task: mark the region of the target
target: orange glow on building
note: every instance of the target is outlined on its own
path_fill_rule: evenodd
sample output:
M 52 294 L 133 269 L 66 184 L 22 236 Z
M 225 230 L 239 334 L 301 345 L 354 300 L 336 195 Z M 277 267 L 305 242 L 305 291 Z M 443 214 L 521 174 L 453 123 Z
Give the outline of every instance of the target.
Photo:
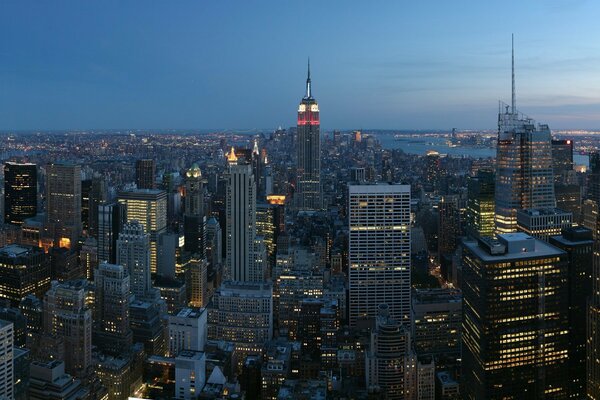
M 266 197 L 269 204 L 279 205 L 283 205 L 285 204 L 286 196 L 284 195 L 267 195 Z

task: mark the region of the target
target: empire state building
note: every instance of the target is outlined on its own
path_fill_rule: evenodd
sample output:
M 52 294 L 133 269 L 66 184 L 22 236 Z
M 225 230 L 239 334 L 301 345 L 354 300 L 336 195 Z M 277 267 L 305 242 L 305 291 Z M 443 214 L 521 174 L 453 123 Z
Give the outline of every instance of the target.
M 297 178 L 296 205 L 299 211 L 321 210 L 322 206 L 322 200 L 320 176 L 321 169 L 320 156 L 320 127 L 319 110 L 318 105 L 311 92 L 310 63 L 308 65 L 308 74 L 306 84 L 306 92 L 298 108 L 297 137 L 296 147 L 297 155 Z

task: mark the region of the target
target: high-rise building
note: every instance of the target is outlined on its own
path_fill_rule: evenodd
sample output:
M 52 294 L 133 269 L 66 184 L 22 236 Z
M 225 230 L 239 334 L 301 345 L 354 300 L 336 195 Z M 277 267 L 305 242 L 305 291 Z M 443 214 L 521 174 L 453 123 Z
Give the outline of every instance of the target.
M 389 310 L 386 304 L 380 304 L 376 324 L 371 334 L 369 351 L 366 357 L 366 381 L 367 389 L 372 392 L 376 390 L 381 398 L 398 400 L 405 399 L 405 393 L 409 386 L 407 380 L 407 360 L 411 352 L 410 332 L 406 325 L 391 318 Z
M 207 313 L 206 309 L 183 308 L 174 315 L 168 315 L 168 333 L 169 341 L 168 350 L 171 357 L 177 356 L 180 352 L 185 350 L 200 351 L 204 351 L 204 347 L 206 343 L 207 335 Z
M 79 379 L 75 379 L 70 375 L 65 373 L 65 366 L 64 362 L 57 360 L 46 362 L 41 362 L 35 361 L 31 363 L 30 376 L 30 383 L 28 393 L 28 399 L 33 400 L 75 399 L 87 399 L 90 395 L 89 389 L 84 388 Z
M 9 300 L 12 306 L 16 307 L 27 295 L 32 294 L 41 299 L 50 286 L 50 264 L 48 259 L 41 249 L 33 247 L 14 245 L 10 245 L 0 248 L 0 297 Z
M 466 234 L 476 237 L 483 236 L 493 236 L 495 228 L 494 216 L 495 212 L 495 177 L 493 171 L 489 170 L 478 170 L 476 178 L 470 177 L 467 184 L 468 192 L 466 218 Z
M 95 341 L 104 352 L 117 355 L 128 350 L 132 343 L 132 332 L 130 328 L 129 313 L 130 277 L 126 268 L 121 265 L 110 264 L 102 262 L 94 273 L 95 281 L 95 302 L 96 306 L 95 321 L 97 321 L 96 332 L 97 341 Z
M 152 289 L 150 269 L 150 241 L 149 234 L 144 232 L 144 227 L 137 221 L 132 221 L 124 225 L 117 241 L 117 259 L 116 263 L 126 268 L 130 277 L 130 289 L 132 294 L 139 300 L 146 299 Z
M 127 223 L 136 220 L 141 223 L 144 227 L 145 232 L 150 234 L 150 258 L 151 272 L 156 272 L 157 268 L 157 245 L 159 235 L 165 232 L 167 227 L 167 196 L 165 191 L 153 189 L 138 189 L 120 192 L 118 196 L 118 202 L 126 206 Z
M 93 176 L 89 198 L 89 232 L 90 236 L 97 237 L 98 233 L 98 224 L 99 220 L 98 215 L 98 206 L 106 203 L 108 199 L 108 190 L 106 180 L 101 176 Z
M 49 334 L 62 337 L 65 347 L 65 369 L 67 373 L 76 376 L 82 376 L 91 365 L 92 347 L 92 311 L 86 303 L 87 289 L 81 280 L 61 283 L 53 282 L 52 288 L 47 292 L 44 298 L 44 331 Z
M 459 290 L 453 289 L 438 288 L 434 289 L 415 289 L 412 307 L 413 338 L 416 351 L 418 355 L 430 355 L 450 357 L 456 359 L 460 357 L 460 346 L 462 315 L 462 296 Z
M 348 213 L 349 225 L 349 317 L 351 326 L 355 326 L 359 320 L 376 318 L 379 304 L 387 304 L 392 319 L 401 323 L 408 323 L 410 319 L 411 288 L 410 273 L 410 186 L 394 184 L 378 184 L 374 185 L 349 185 L 349 209 Z
M 229 281 L 223 283 L 215 292 L 208 307 L 208 338 L 228 341 L 232 342 L 239 348 L 245 349 L 253 347 L 259 348 L 272 338 L 273 330 L 273 295 L 272 286 L 268 283 L 235 282 Z
M 556 208 L 556 202 L 554 188 L 554 180 L 551 137 L 551 133 L 548 125 L 540 124 L 536 125 L 533 119 L 519 113 L 516 108 L 516 102 L 514 78 L 514 52 L 513 50 L 512 65 L 512 101 L 511 106 L 500 105 L 498 120 L 498 136 L 496 166 L 496 190 L 495 194 L 496 228 L 497 233 L 505 233 L 517 231 L 517 210 L 533 208 Z
M 4 166 L 4 222 L 16 225 L 21 225 L 26 218 L 30 218 L 35 216 L 37 212 L 37 165 L 29 163 L 24 164 L 8 162 Z
M 569 386 L 568 377 L 569 355 L 569 325 L 568 266 L 567 255 L 564 251 L 523 233 L 498 234 L 498 240 L 490 238 L 463 241 L 463 282 L 461 286 L 464 300 L 462 335 L 462 394 L 465 399 L 489 399 L 514 398 L 516 394 L 526 399 L 561 399 L 567 397 Z
M 543 208 L 541 209 L 530 209 L 518 210 L 517 215 L 517 229 L 529 235 L 547 242 L 550 236 L 559 235 L 562 230 L 572 226 L 573 216 L 570 212 L 566 212 L 555 208 Z
M 51 231 L 51 237 L 54 241 L 55 247 L 64 247 L 69 248 L 77 243 L 82 230 L 81 217 L 81 169 L 80 165 L 65 163 L 49 163 L 46 167 L 46 223 Z
M 298 108 L 297 135 L 296 147 L 297 167 L 296 173 L 297 185 L 295 196 L 297 206 L 299 210 L 320 210 L 322 206 L 321 173 L 321 163 L 320 158 L 321 154 L 320 135 L 320 114 L 318 105 L 311 92 L 310 64 L 308 66 L 308 74 L 306 82 L 306 92 Z
M 202 174 L 197 164 L 193 164 L 191 168 L 186 172 L 185 189 L 184 235 L 185 239 L 184 246 L 185 250 L 203 257 L 205 253 L 205 234 L 206 222 L 204 210 L 204 187 Z
M 0 398 L 5 399 L 14 399 L 14 369 L 13 365 L 14 357 L 13 349 L 14 343 L 14 330 L 12 322 L 0 320 L 0 394 Z
M 215 269 L 222 264 L 222 232 L 221 227 L 217 219 L 213 217 L 207 220 L 206 228 L 206 256 L 211 268 Z
M 588 194 L 587 198 L 596 202 L 597 205 L 600 205 L 600 152 L 595 151 L 589 153 L 589 164 L 588 187 Z
M 441 200 L 438 205 L 439 216 L 438 225 L 438 253 L 440 257 L 444 255 L 450 255 L 454 253 L 458 244 L 458 239 L 461 234 L 460 223 L 460 210 L 457 196 L 442 196 Z
M 200 393 L 206 381 L 206 357 L 204 352 L 187 350 L 179 353 L 175 359 L 175 399 L 188 400 L 198 399 L 197 394 Z
M 596 400 L 600 400 L 600 242 L 595 238 L 593 247 L 592 282 L 592 294 L 587 311 L 586 359 L 586 393 L 588 399 Z
M 82 228 L 84 232 L 89 232 L 90 210 L 90 200 L 92 188 L 92 179 L 85 179 L 81 181 L 81 218 Z
M 156 164 L 154 159 L 139 159 L 141 160 L 136 160 L 135 171 L 136 172 L 135 179 L 136 184 L 138 189 L 156 189 L 155 182 Z
M 98 262 L 116 263 L 117 241 L 120 233 L 127 220 L 126 215 L 126 205 L 119 203 L 111 203 L 107 204 L 102 204 L 98 206 Z
M 584 398 L 586 391 L 586 357 L 587 325 L 586 321 L 587 307 L 592 299 L 593 281 L 593 239 L 591 230 L 579 226 L 577 227 L 569 227 L 563 230 L 561 235 L 549 237 L 549 243 L 565 251 L 568 257 L 569 323 L 569 366 L 568 370 L 569 378 L 569 398 Z
M 192 257 L 187 265 L 186 272 L 186 283 L 190 293 L 189 304 L 193 307 L 205 307 L 208 301 L 208 284 L 207 280 L 208 264 L 205 258 Z
M 130 305 L 130 320 L 134 343 L 143 343 L 146 355 L 155 355 L 164 356 L 167 351 L 166 336 L 165 331 L 166 327 L 161 317 L 160 305 L 156 302 L 151 302 L 134 300 Z
M 250 163 L 238 160 L 233 147 L 228 155 L 228 176 L 226 210 L 226 235 L 227 239 L 226 246 L 227 253 L 226 258 L 226 278 L 234 281 L 262 281 L 263 277 L 256 267 L 254 249 L 256 233 L 256 188 Z
M 554 176 L 554 182 L 560 184 L 565 183 L 567 174 L 573 170 L 573 141 L 568 139 L 559 140 L 551 139 L 552 151 L 552 160 Z

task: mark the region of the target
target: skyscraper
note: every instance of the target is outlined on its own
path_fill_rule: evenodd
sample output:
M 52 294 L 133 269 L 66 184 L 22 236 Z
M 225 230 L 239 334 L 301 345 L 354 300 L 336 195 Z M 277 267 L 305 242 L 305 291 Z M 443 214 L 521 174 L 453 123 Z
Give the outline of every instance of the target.
M 130 328 L 129 317 L 130 277 L 126 268 L 120 265 L 110 264 L 104 262 L 99 265 L 94 274 L 95 280 L 95 291 L 96 317 L 97 325 L 95 329 L 97 340 L 94 340 L 102 350 L 110 354 L 117 354 L 130 350 L 132 342 L 132 332 Z
M 139 189 L 120 192 L 118 196 L 118 202 L 126 206 L 127 223 L 136 220 L 144 226 L 145 232 L 150 234 L 150 258 L 151 272 L 156 272 L 157 266 L 157 244 L 159 235 L 166 232 L 167 222 L 167 196 L 165 191 L 153 189 Z
M 42 250 L 36 247 L 21 246 L 13 244 L 0 248 L 0 298 L 9 300 L 12 306 L 16 307 L 27 295 L 32 294 L 41 299 L 50 286 L 50 263 L 46 255 Z
M 296 203 L 299 210 L 320 210 L 322 207 L 322 200 L 320 170 L 321 169 L 320 156 L 320 130 L 319 107 L 311 92 L 310 65 L 309 63 L 306 85 L 306 92 L 298 108 L 297 135 L 296 147 L 297 163 L 297 178 Z
M 593 240 L 591 230 L 580 226 L 576 227 L 569 227 L 563 230 L 561 235 L 550 237 L 549 243 L 567 252 L 569 265 L 568 271 L 569 305 L 569 389 L 569 398 L 584 398 L 586 390 L 586 358 L 587 326 L 586 319 L 588 312 L 587 307 L 592 299 L 593 283 Z
M 193 253 L 197 253 L 204 257 L 205 251 L 204 241 L 205 235 L 204 198 L 204 190 L 202 174 L 197 164 L 193 164 L 191 168 L 186 172 L 185 189 L 184 235 L 185 239 L 184 246 L 185 250 Z
M 512 60 L 512 106 L 501 104 L 498 119 L 498 134 L 496 168 L 496 193 L 495 197 L 496 221 L 496 229 L 497 233 L 515 232 L 517 223 L 517 210 L 532 208 L 554 208 L 556 204 L 554 189 L 554 181 L 551 138 L 551 133 L 548 125 L 540 124 L 536 125 L 532 119 L 519 113 L 516 108 L 516 102 L 514 72 L 514 50 Z
M 462 375 L 463 383 L 461 391 L 464 399 L 500 399 L 504 398 L 557 399 L 566 398 L 568 393 L 569 327 L 568 265 L 566 252 L 521 232 L 498 235 L 498 241 L 491 238 L 463 241 L 463 294 Z
M 136 161 L 136 176 L 135 176 L 137 188 L 140 189 L 156 189 L 155 182 L 156 164 L 154 159 L 141 159 Z
M 117 241 L 117 264 L 121 265 L 127 269 L 130 277 L 130 289 L 132 294 L 139 300 L 147 298 L 151 289 L 150 258 L 150 243 L 149 234 L 144 232 L 144 227 L 137 221 L 132 221 L 124 225 Z
M 483 236 L 493 236 L 494 232 L 494 215 L 495 179 L 493 171 L 489 170 L 479 170 L 475 178 L 469 178 L 467 187 L 468 193 L 466 219 L 466 234 L 476 237 Z
M 391 318 L 400 323 L 409 323 L 411 308 L 410 251 L 410 186 L 394 184 L 378 184 L 374 185 L 349 185 L 349 192 L 349 283 L 349 311 L 350 325 L 355 326 L 359 320 L 376 318 L 379 304 L 388 304 Z
M 13 367 L 14 355 L 13 351 L 14 341 L 14 330 L 13 325 L 11 322 L 0 320 L 0 353 L 3 357 L 0 357 L 0 398 L 5 399 L 14 399 L 14 371 Z
M 116 263 L 116 252 L 117 248 L 116 243 L 123 226 L 126 222 L 126 206 L 120 203 L 98 204 L 98 261 L 103 262 Z
M 52 287 L 44 297 L 44 331 L 49 334 L 58 336 L 62 338 L 66 347 L 64 363 L 67 373 L 77 376 L 83 375 L 91 364 L 92 348 L 92 312 L 86 303 L 87 290 L 82 280 L 59 283 L 54 281 Z
M 558 140 L 551 140 L 552 150 L 553 170 L 556 183 L 560 184 L 565 183 L 566 175 L 571 171 L 573 171 L 573 141 L 568 139 Z
M 228 179 L 226 201 L 226 235 L 227 239 L 226 246 L 226 272 L 227 279 L 235 281 L 262 281 L 262 274 L 257 269 L 254 254 L 254 249 L 256 233 L 256 189 L 251 165 L 247 162 L 238 160 L 233 147 L 228 155 Z
M 80 165 L 65 163 L 49 163 L 46 167 L 46 223 L 53 233 L 52 237 L 56 246 L 65 247 L 69 248 L 77 243 L 82 230 L 81 217 L 81 169 Z
M 35 216 L 37 212 L 37 168 L 35 164 L 26 163 L 26 164 L 7 162 L 4 166 L 4 192 L 5 196 L 4 207 L 4 222 L 17 225 L 22 224 L 25 219 Z

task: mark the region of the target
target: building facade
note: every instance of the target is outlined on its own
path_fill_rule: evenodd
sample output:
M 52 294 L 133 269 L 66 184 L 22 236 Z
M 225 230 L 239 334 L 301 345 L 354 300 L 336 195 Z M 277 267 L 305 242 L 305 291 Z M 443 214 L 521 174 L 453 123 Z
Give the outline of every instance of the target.
M 296 175 L 296 182 L 297 186 L 295 195 L 296 199 L 296 203 L 299 210 L 320 210 L 322 206 L 321 171 L 321 162 L 320 158 L 321 154 L 320 133 L 320 113 L 318 104 L 312 95 L 311 87 L 310 68 L 309 64 L 305 95 L 301 101 L 298 111 L 296 151 L 297 164 Z
M 410 273 L 410 185 L 378 184 L 376 185 L 349 185 L 349 209 L 348 213 L 349 225 L 349 317 L 351 326 L 355 326 L 360 319 L 374 319 L 377 315 L 377 309 L 380 304 L 388 304 L 391 318 L 402 323 L 408 323 L 410 319 L 411 288 Z

